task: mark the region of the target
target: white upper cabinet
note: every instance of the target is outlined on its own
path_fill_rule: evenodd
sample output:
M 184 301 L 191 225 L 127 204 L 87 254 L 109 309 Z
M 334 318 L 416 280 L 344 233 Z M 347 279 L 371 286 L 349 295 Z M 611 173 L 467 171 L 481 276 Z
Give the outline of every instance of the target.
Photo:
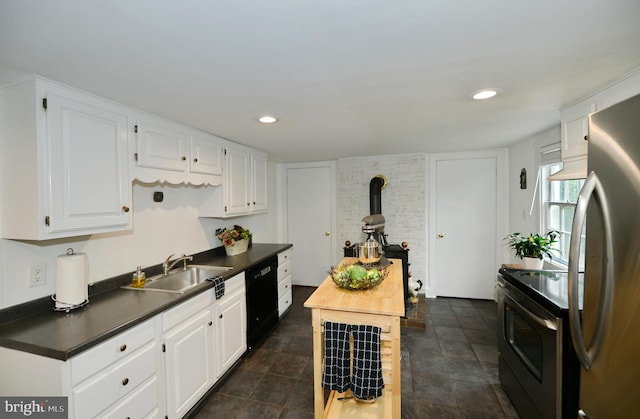
M 561 138 L 563 169 L 549 178 L 553 180 L 562 180 L 580 178 L 585 178 L 587 173 L 589 123 L 589 115 L 593 113 L 604 109 L 621 101 L 640 93 L 640 68 L 619 81 L 562 110 L 561 115 Z
M 587 102 L 570 110 L 563 113 L 561 120 L 562 138 L 561 137 L 562 151 L 562 157 L 563 161 L 567 161 L 575 159 L 586 158 L 588 150 L 588 115 L 598 110 L 596 102 Z
M 247 214 L 251 209 L 250 197 L 251 159 L 251 152 L 243 147 L 226 146 L 226 176 L 224 185 L 226 193 L 225 215 L 230 216 Z
M 190 136 L 190 148 L 191 152 L 190 167 L 190 172 L 208 175 L 222 175 L 223 171 L 224 153 L 223 143 L 215 137 L 208 134 L 200 133 Z
M 126 109 L 116 104 L 37 77 L 31 77 L 0 89 L 0 138 L 1 154 L 2 238 L 41 240 L 131 229 L 131 184 L 129 179 L 127 154 L 128 140 L 127 132 L 128 120 Z
M 166 182 L 174 184 L 187 183 L 199 185 L 218 185 L 222 182 L 223 162 L 223 140 L 213 135 L 198 131 L 176 123 L 151 116 L 145 116 L 138 119 L 133 126 L 133 130 L 136 141 L 135 145 L 133 170 L 134 177 L 144 182 Z
M 264 212 L 267 210 L 267 173 L 268 165 L 267 154 L 260 151 L 239 145 L 230 144 L 225 147 L 225 169 L 223 177 L 223 187 L 214 189 L 202 195 L 199 211 L 199 217 L 209 217 L 222 218 L 239 216 Z
M 252 207 L 253 212 L 257 212 L 266 211 L 268 207 L 267 202 L 267 183 L 268 163 L 266 154 L 258 152 L 252 152 L 251 158 L 252 176 Z
M 188 152 L 187 134 L 182 129 L 168 122 L 160 121 L 149 122 L 143 121 L 138 121 L 134 128 L 135 133 L 137 136 L 137 162 L 139 167 L 154 168 L 182 172 L 186 172 L 188 168 L 187 156 Z

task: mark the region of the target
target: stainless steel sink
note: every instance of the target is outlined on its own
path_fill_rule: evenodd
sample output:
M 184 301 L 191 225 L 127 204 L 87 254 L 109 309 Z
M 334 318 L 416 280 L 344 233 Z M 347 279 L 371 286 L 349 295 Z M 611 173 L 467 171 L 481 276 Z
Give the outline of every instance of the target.
M 223 274 L 234 268 L 230 267 L 199 265 L 188 265 L 185 271 L 181 268 L 170 271 L 167 275 L 160 274 L 147 279 L 144 288 L 135 288 L 128 285 L 121 287 L 127 289 L 155 291 L 173 293 L 183 293 L 207 280 Z

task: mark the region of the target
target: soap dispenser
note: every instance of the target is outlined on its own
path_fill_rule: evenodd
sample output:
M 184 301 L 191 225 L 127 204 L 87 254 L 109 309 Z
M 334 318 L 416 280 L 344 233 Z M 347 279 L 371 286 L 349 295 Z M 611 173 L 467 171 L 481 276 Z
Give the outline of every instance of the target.
M 146 280 L 145 276 L 145 272 L 141 270 L 141 266 L 138 266 L 136 271 L 133 275 L 132 282 L 131 286 L 135 288 L 143 288 L 145 284 Z

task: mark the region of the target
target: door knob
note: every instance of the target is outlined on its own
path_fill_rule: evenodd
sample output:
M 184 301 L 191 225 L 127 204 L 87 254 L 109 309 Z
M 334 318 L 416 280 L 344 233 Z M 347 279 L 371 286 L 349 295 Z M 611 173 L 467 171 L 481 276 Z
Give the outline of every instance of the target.
M 330 232 L 329 231 L 325 231 L 325 236 L 330 236 Z
M 442 233 L 438 233 L 437 237 L 440 238 L 444 238 L 444 234 Z

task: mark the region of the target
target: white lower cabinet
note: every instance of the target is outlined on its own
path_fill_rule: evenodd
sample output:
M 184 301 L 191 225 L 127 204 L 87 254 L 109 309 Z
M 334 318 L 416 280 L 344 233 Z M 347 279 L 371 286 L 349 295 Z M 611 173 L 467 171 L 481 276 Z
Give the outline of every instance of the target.
M 247 347 L 246 340 L 246 302 L 245 275 L 242 273 L 226 281 L 225 286 L 225 295 L 214 304 L 214 317 L 216 324 L 216 341 L 217 369 L 216 378 L 220 378 L 246 351 Z
M 216 301 L 213 289 L 200 294 L 165 312 L 117 335 L 68 360 L 64 361 L 6 348 L 0 346 L 0 394 L 12 396 L 69 396 L 69 418 L 164 418 L 173 419 L 183 417 L 246 351 L 246 305 L 245 274 L 241 273 L 225 281 L 225 295 Z
M 163 314 L 162 319 L 166 404 L 166 416 L 170 419 L 183 417 L 216 382 L 246 351 L 246 306 L 244 272 L 225 281 L 225 294 L 217 301 L 213 290 L 208 291 L 187 301 Z
M 278 254 L 278 308 L 279 316 L 282 316 L 287 309 L 291 306 L 292 300 L 292 286 L 291 263 L 291 259 L 292 249 L 290 248 Z
M 150 320 L 100 344 L 70 360 L 72 390 L 69 400 L 71 410 L 75 418 L 109 417 L 108 411 L 116 410 L 122 413 L 122 417 L 140 417 L 153 411 L 158 405 L 158 352 L 155 337 L 155 320 Z M 141 392 L 150 395 L 141 406 L 137 406 L 135 395 Z
M 213 355 L 214 339 L 212 316 L 212 293 L 208 291 L 197 296 L 162 314 L 163 345 L 167 418 L 181 418 L 205 393 L 214 382 L 215 367 Z
M 14 396 L 68 396 L 68 417 L 79 419 L 99 417 L 155 417 L 161 408 L 160 394 L 161 382 L 159 349 L 156 338 L 156 328 L 159 318 L 156 317 L 111 338 L 72 358 L 67 362 L 7 348 L 0 348 L 0 394 Z

